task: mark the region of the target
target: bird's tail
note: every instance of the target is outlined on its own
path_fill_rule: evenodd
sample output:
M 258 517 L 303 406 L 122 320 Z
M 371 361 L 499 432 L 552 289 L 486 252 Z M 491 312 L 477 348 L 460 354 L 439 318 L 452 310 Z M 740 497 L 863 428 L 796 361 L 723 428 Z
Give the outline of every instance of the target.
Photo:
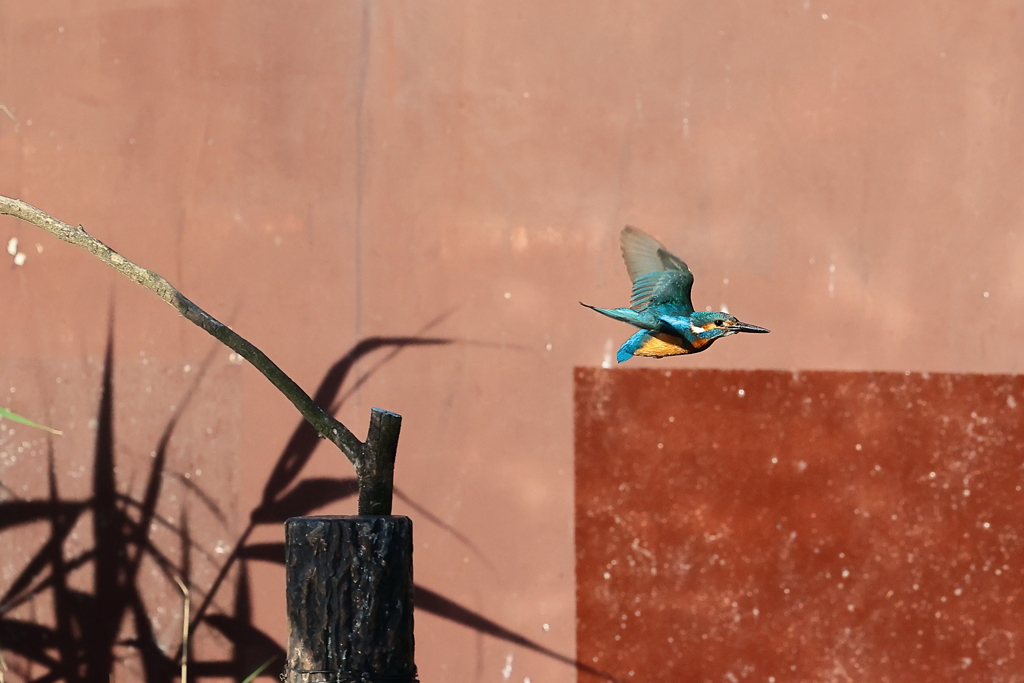
M 631 358 L 637 350 L 644 346 L 650 338 L 650 333 L 645 330 L 640 330 L 634 334 L 628 339 L 623 344 L 618 351 L 616 358 L 619 363 L 625 362 Z
M 631 308 L 626 308 L 606 309 L 593 306 L 580 302 L 582 306 L 589 308 L 614 319 L 623 322 L 639 327 L 650 329 L 650 324 L 642 320 L 639 314 Z

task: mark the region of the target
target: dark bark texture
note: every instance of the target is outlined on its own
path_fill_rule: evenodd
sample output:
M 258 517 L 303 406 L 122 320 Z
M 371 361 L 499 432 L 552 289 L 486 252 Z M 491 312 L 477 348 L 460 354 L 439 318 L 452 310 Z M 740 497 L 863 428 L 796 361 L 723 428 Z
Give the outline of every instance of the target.
M 292 518 L 286 521 L 286 583 L 289 626 L 289 654 L 287 680 L 291 683 L 347 682 L 392 683 L 415 681 L 413 621 L 412 520 L 403 516 L 325 516 Z

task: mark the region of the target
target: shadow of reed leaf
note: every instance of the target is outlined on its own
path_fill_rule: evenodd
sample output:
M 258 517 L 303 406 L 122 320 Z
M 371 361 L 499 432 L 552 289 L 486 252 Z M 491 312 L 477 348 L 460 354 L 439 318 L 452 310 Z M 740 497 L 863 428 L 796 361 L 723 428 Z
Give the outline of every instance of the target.
M 257 543 L 246 545 L 240 550 L 238 555 L 240 559 L 262 561 L 277 564 L 284 565 L 285 561 L 285 544 L 280 542 L 270 542 L 266 543 Z
M 209 615 L 203 621 L 217 630 L 232 643 L 234 652 L 232 663 L 233 670 L 230 675 L 237 680 L 241 680 L 258 667 L 270 662 L 269 667 L 264 669 L 264 675 L 277 677 L 282 672 L 287 653 L 272 638 L 253 626 L 251 594 L 247 565 L 241 561 L 234 605 L 234 615 L 230 617 L 223 615 Z
M 135 592 L 130 602 L 132 621 L 136 634 L 136 638 L 129 641 L 122 641 L 121 645 L 128 645 L 133 646 L 140 652 L 146 683 L 171 683 L 178 673 L 176 664 L 157 644 L 157 638 L 154 632 L 148 611 L 140 596 Z
M 472 552 L 487 568 L 493 572 L 497 571 L 494 566 L 471 540 L 451 525 L 445 522 L 421 505 L 417 503 L 395 486 L 394 491 L 394 496 L 408 505 L 415 511 L 424 518 L 433 523 L 456 539 Z
M 81 654 L 75 636 L 73 617 L 76 605 L 89 600 L 72 589 L 68 584 L 68 576 L 75 566 L 64 559 L 63 543 L 73 526 L 73 522 L 64 527 L 59 519 L 51 522 L 50 539 L 39 554 L 49 559 L 50 572 L 49 581 L 52 585 L 53 604 L 57 650 L 61 666 L 51 673 L 68 679 L 72 678 L 81 659 Z M 54 457 L 52 448 L 47 449 L 48 477 L 48 491 L 50 501 L 57 503 L 60 499 Z M 68 671 L 72 675 L 63 675 Z
M 0 503 L 0 531 L 25 524 L 43 521 L 53 521 L 73 524 L 81 513 L 89 506 L 85 503 L 54 501 L 13 500 Z
M 54 629 L 34 623 L 8 619 L 0 619 L 0 640 L 4 645 L 4 649 L 17 654 L 52 669 L 59 666 L 60 662 L 52 657 L 50 653 L 57 645 Z
M 128 648 L 138 654 L 148 683 L 169 683 L 177 678 L 180 654 L 171 657 L 161 648 L 140 583 L 141 566 L 148 558 L 171 583 L 180 579 L 190 586 L 191 552 L 210 554 L 193 542 L 184 510 L 178 525 L 157 514 L 168 473 L 166 469 L 170 439 L 201 378 L 201 371 L 163 430 L 148 470 L 143 492 L 138 498 L 117 489 L 112 334 L 108 332 L 94 444 L 91 496 L 83 502 L 61 499 L 50 455 L 48 500 L 11 499 L 0 502 L 0 532 L 36 522 L 49 524 L 48 535 L 0 599 L 0 638 L 5 650 L 42 669 L 29 677 L 36 683 L 65 680 L 71 683 L 109 680 Z M 284 546 L 280 543 L 245 545 L 245 540 L 255 524 L 280 523 L 358 494 L 355 478 L 318 478 L 296 481 L 320 439 L 304 421 L 295 430 L 264 489 L 263 501 L 255 510 L 232 555 L 227 558 L 207 594 L 193 587 L 193 596 L 203 595 L 203 604 L 191 625 L 202 623 L 218 631 L 233 644 L 234 658 L 226 662 L 190 662 L 190 679 L 206 676 L 227 676 L 239 680 L 273 657 L 275 663 L 265 674 L 281 672 L 286 653 L 272 638 L 252 625 L 247 572 L 242 561 L 233 615 L 202 615 L 236 558 L 284 563 Z M 380 337 L 363 340 L 332 366 L 315 396 L 320 405 L 335 404 L 340 390 L 356 361 L 380 347 L 394 349 L 361 380 L 407 346 L 446 344 L 448 340 L 413 337 Z M 53 627 L 7 616 L 10 611 L 39 597 L 51 598 Z M 85 515 L 90 523 L 93 547 L 69 555 L 68 536 Z M 179 556 L 172 559 L 155 541 L 151 531 L 158 526 L 173 531 L 180 544 Z M 192 483 L 179 477 L 179 481 L 197 496 L 198 501 L 223 522 L 225 516 L 216 501 Z M 70 575 L 83 567 L 93 579 L 90 593 L 76 590 L 69 585 Z M 30 670 L 17 664 L 17 672 Z
M 202 372 L 197 376 L 173 417 L 165 424 L 140 499 L 118 491 L 115 474 L 116 448 L 113 425 L 113 346 L 108 336 L 96 428 L 91 496 L 85 501 L 62 500 L 58 491 L 52 452 L 48 453 L 49 500 L 8 500 L 0 503 L 0 531 L 38 522 L 48 522 L 50 532 L 0 600 L 0 640 L 5 650 L 43 671 L 12 662 L 12 671 L 35 683 L 64 680 L 73 683 L 110 680 L 129 647 L 139 655 L 147 682 L 168 683 L 177 677 L 176 658 L 168 656 L 160 646 L 140 583 L 140 569 L 146 557 L 156 564 L 170 583 L 190 578 L 190 553 L 197 549 L 190 536 L 184 510 L 178 526 L 156 514 L 162 492 L 169 443 L 182 411 L 188 406 Z M 49 591 L 53 626 L 37 624 L 33 608 L 30 620 L 7 617 L 10 611 Z M 67 558 L 69 533 L 86 514 L 91 519 L 93 546 Z M 160 526 L 173 530 L 180 542 L 181 559 L 174 561 L 155 543 L 151 530 Z M 90 594 L 70 588 L 69 581 L 72 571 L 91 565 L 92 587 Z M 274 641 L 250 624 L 244 633 L 259 643 Z M 239 666 L 232 666 L 230 676 L 238 678 L 253 670 L 239 673 Z M 230 623 L 231 617 L 217 617 Z
M 262 504 L 253 512 L 251 518 L 253 522 L 259 524 L 282 523 L 290 517 L 306 515 L 319 508 L 358 495 L 358 481 L 355 477 L 342 479 L 334 478 L 311 478 L 302 480 L 286 494 L 277 500 Z
M 378 349 L 393 347 L 396 352 L 409 346 L 437 345 L 451 343 L 446 339 L 434 339 L 411 336 L 407 337 L 373 337 L 361 340 L 329 368 L 313 396 L 315 402 L 320 406 L 337 410 L 336 398 L 353 367 L 361 358 Z M 313 427 L 303 419 L 294 430 L 264 488 L 262 500 L 264 504 L 273 500 L 293 482 L 308 461 L 320 440 Z
M 0 614 L 3 614 L 25 601 L 21 598 L 35 583 L 34 595 L 46 581 L 46 570 L 51 569 L 50 577 L 55 576 L 53 568 L 57 562 L 63 567 L 63 545 L 77 520 L 80 512 L 85 509 L 85 505 L 75 505 L 76 511 L 73 515 L 64 515 L 60 504 L 52 506 L 57 509 L 52 512 L 50 534 L 43 546 L 32 558 L 0 599 Z M 0 519 L 8 512 L 0 504 Z
M 415 585 L 414 608 L 467 627 L 479 632 L 520 646 L 574 667 L 578 670 L 603 678 L 614 683 L 620 683 L 608 674 L 572 658 L 558 653 L 494 622 L 429 589 Z
M 271 657 L 275 657 L 276 661 L 284 662 L 286 654 L 283 648 L 274 641 L 271 637 L 252 625 L 226 615 L 213 614 L 204 618 L 204 622 L 214 628 L 230 641 L 234 647 L 247 653 L 242 664 L 235 670 L 234 674 L 243 677 L 250 671 L 260 665 Z M 278 675 L 280 671 L 274 672 L 272 666 L 267 671 L 267 675 Z M 195 662 L 197 668 L 202 666 L 202 662 Z
M 57 590 L 55 600 L 60 601 L 64 575 L 63 545 L 78 518 L 77 513 L 73 515 L 64 515 L 57 509 L 50 521 L 51 528 L 49 537 L 41 548 L 14 580 L 0 600 L 0 615 L 5 614 L 19 605 L 29 600 L 35 595 L 52 586 Z M 0 518 L 6 513 L 0 508 Z M 47 577 L 47 569 L 51 570 Z
M 224 561 L 206 596 L 196 610 L 192 623 L 194 628 L 201 623 L 206 612 L 219 590 L 227 574 L 246 546 L 247 540 L 257 525 L 256 517 L 284 521 L 289 515 L 282 516 L 273 506 L 283 492 L 293 485 L 321 441 L 313 427 L 303 419 L 299 421 L 270 474 L 264 487 L 260 503 L 251 514 L 249 523 L 239 536 L 233 550 Z M 415 336 L 401 337 L 371 337 L 359 342 L 329 368 L 313 396 L 314 401 L 321 406 L 331 406 L 334 411 L 340 404 L 336 398 L 356 362 L 366 355 L 378 349 L 392 347 L 393 351 L 362 378 L 363 380 L 404 348 L 411 346 L 440 345 L 450 343 L 448 339 L 434 339 Z M 448 314 L 439 316 L 424 327 L 424 331 L 440 323 Z M 307 508 L 308 513 L 316 508 Z
M 118 501 L 114 432 L 113 389 L 113 319 L 112 315 L 105 356 L 94 449 L 91 508 L 92 534 L 94 546 L 93 573 L 93 609 L 74 615 L 82 629 L 84 674 L 85 680 L 98 680 L 111 677 L 116 660 L 115 650 L 126 611 L 134 598 L 141 600 L 134 579 L 134 562 L 130 560 L 130 519 Z

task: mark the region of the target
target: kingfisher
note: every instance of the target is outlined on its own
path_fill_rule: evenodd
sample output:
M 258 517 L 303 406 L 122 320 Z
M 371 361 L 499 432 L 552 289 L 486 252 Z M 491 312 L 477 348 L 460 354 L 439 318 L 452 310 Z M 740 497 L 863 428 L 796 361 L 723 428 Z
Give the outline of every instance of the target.
M 604 309 L 580 302 L 584 306 L 616 320 L 628 323 L 640 329 L 621 346 L 617 354 L 617 361 L 621 363 L 634 356 L 661 357 L 698 353 L 705 350 L 717 339 L 741 332 L 768 333 L 768 329 L 739 321 L 727 312 L 695 311 L 691 301 L 691 292 L 694 278 L 686 263 L 670 252 L 659 241 L 637 228 L 627 225 L 620 234 L 621 249 L 627 270 L 633 285 L 629 308 Z

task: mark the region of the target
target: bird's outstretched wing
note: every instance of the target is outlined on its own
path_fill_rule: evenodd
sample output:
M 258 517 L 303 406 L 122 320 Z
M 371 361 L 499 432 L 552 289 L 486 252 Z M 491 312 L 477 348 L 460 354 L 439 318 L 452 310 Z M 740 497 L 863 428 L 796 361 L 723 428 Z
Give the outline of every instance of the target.
M 679 315 L 690 315 L 693 311 L 691 296 L 693 276 L 686 264 L 670 252 L 658 241 L 635 227 L 627 226 L 621 231 L 620 240 L 624 260 L 633 285 L 630 308 L 638 312 L 645 312 L 651 305 L 668 304 L 679 306 Z

